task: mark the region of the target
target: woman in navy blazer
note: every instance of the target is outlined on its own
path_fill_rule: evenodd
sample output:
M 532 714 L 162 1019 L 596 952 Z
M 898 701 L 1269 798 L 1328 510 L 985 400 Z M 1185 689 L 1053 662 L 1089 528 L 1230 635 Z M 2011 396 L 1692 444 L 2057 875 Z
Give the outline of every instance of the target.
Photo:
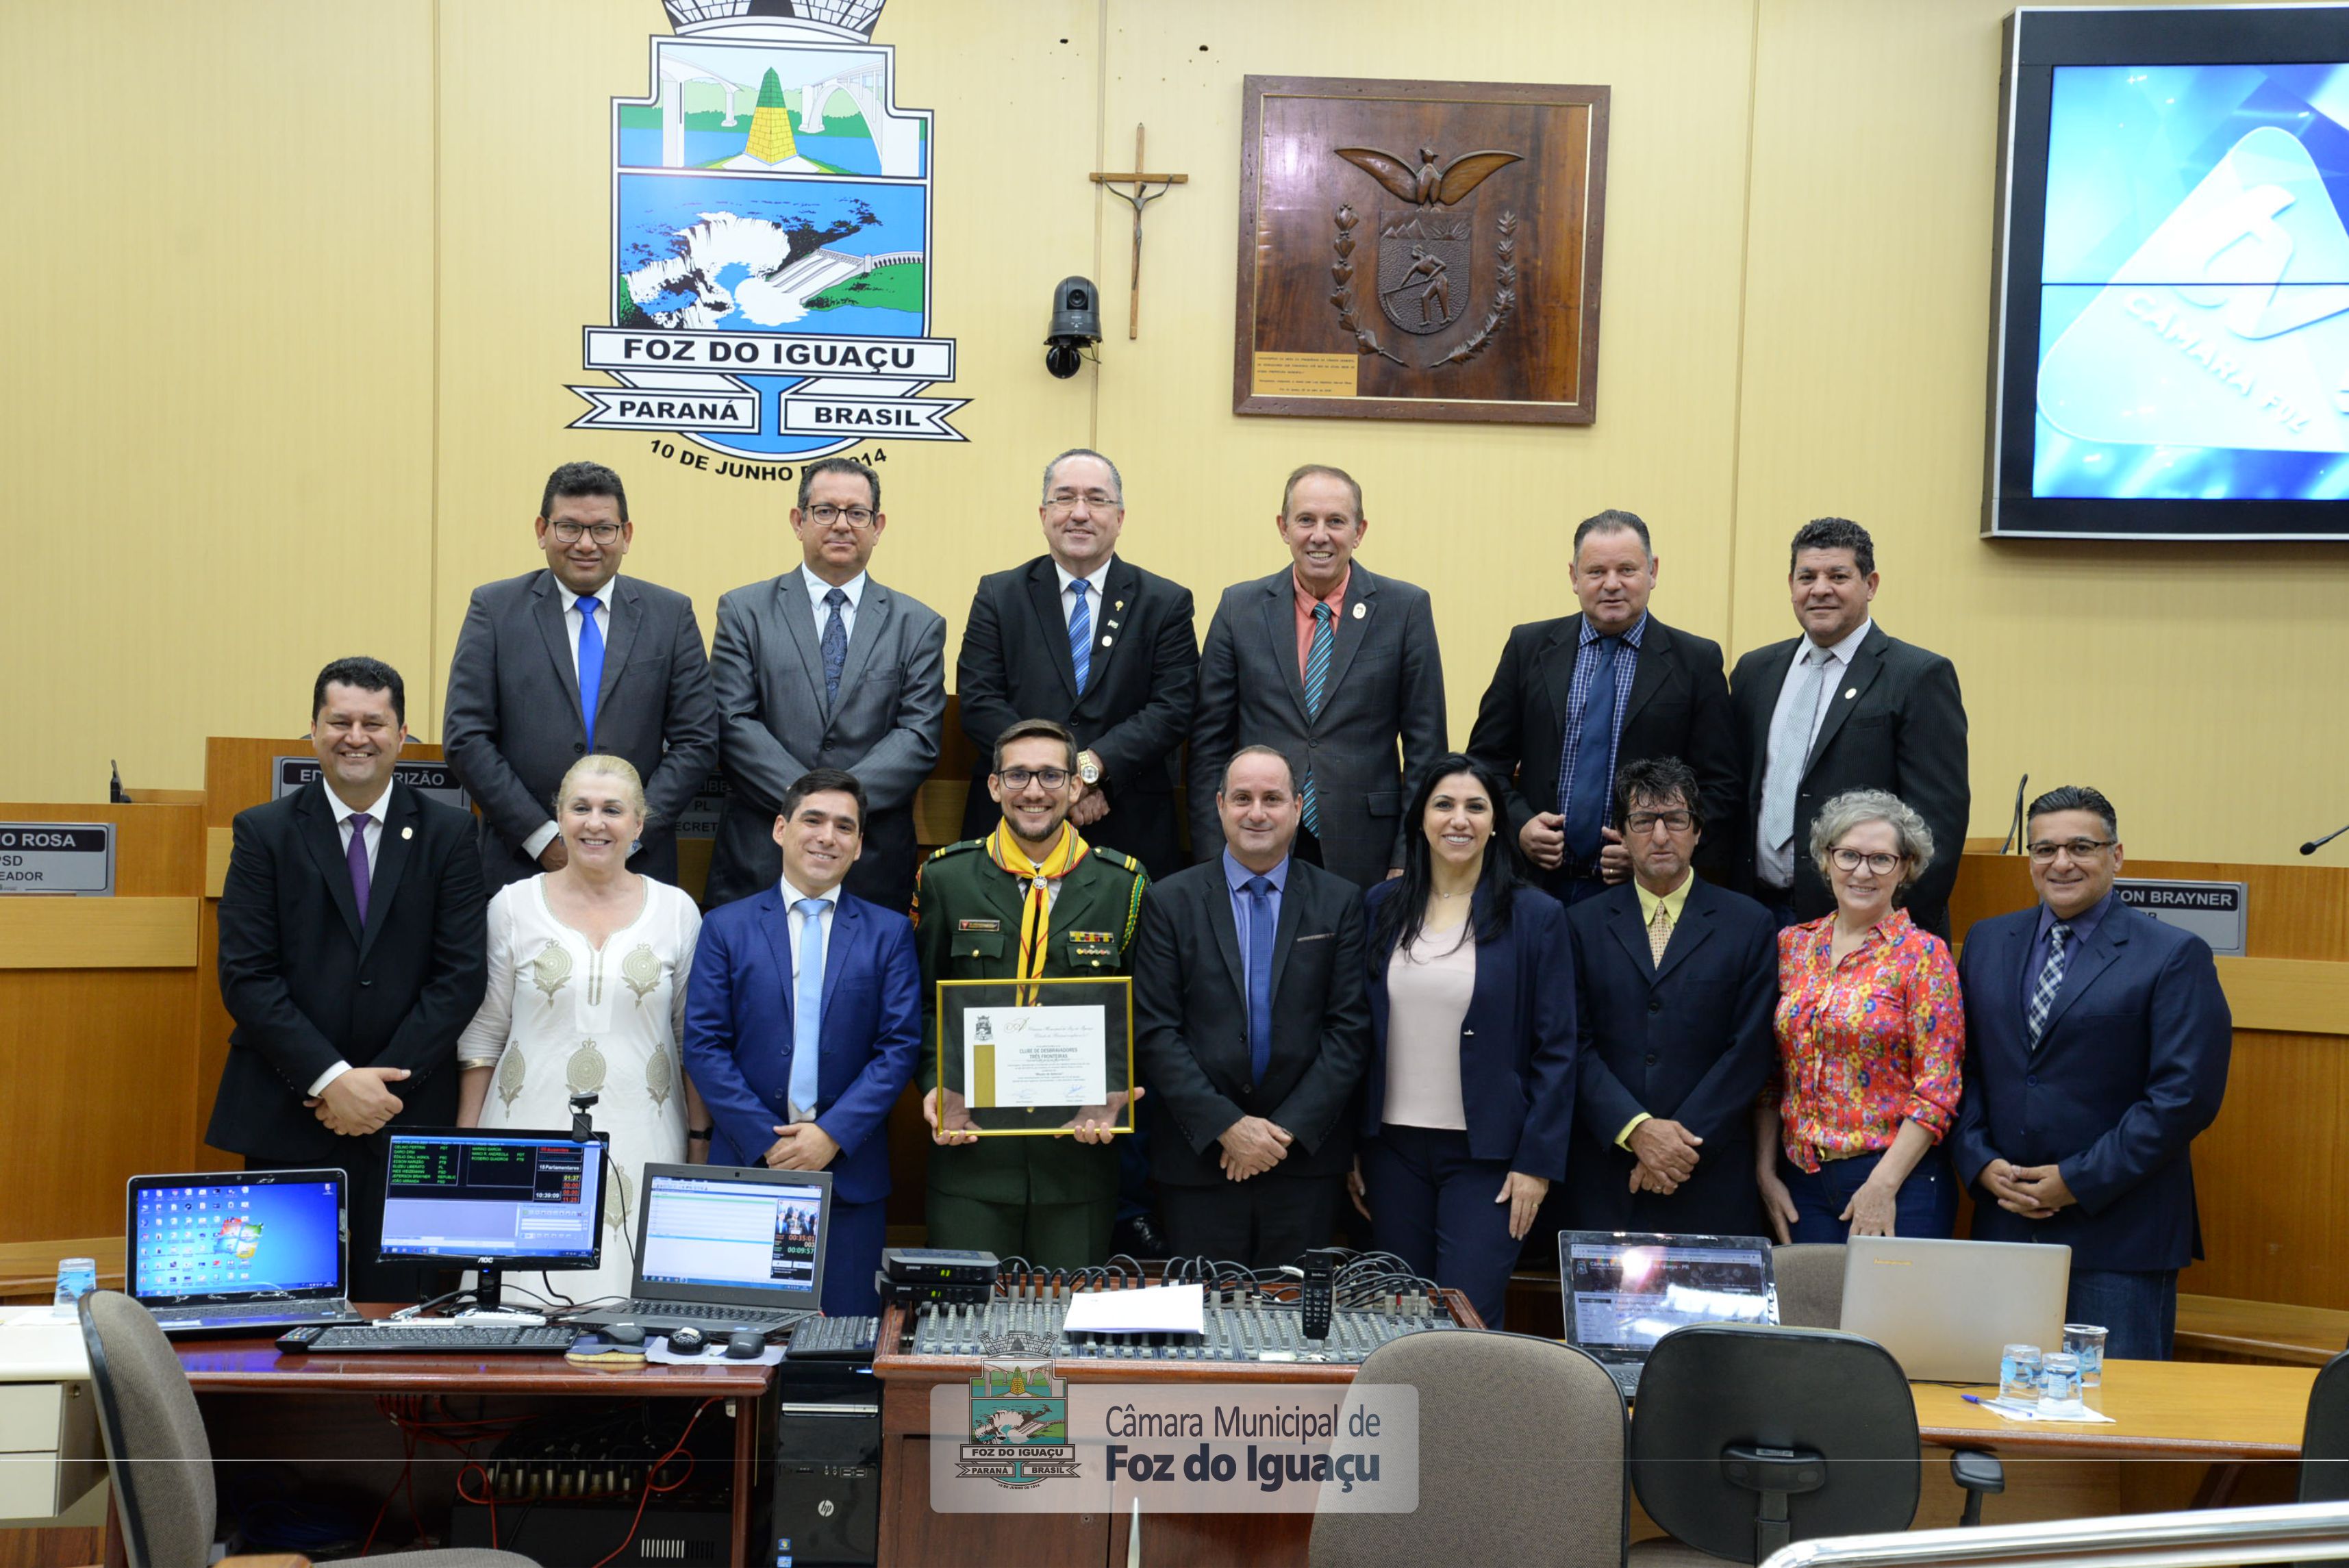
M 1354 1185 L 1356 1203 L 1371 1217 L 1375 1244 L 1441 1284 L 1464 1290 L 1489 1326 L 1501 1326 L 1506 1280 L 1548 1188 L 1563 1177 L 1573 1118 L 1577 1039 L 1572 958 L 1563 905 L 1525 882 L 1513 834 L 1504 831 L 1506 794 L 1489 769 L 1457 752 L 1436 759 L 1422 777 L 1409 804 L 1403 873 L 1368 890 L 1373 1048 L 1361 1109 L 1364 1141 Z

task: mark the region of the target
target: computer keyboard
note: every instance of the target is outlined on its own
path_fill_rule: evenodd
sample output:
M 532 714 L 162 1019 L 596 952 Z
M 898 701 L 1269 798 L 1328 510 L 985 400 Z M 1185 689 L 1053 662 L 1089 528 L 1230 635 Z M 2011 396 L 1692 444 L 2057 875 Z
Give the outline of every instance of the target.
M 870 1361 L 875 1354 L 879 1319 L 873 1316 L 820 1316 L 802 1321 L 793 1332 L 787 1355 L 789 1359 Z
M 459 1324 L 445 1326 L 408 1323 L 374 1323 L 293 1329 L 275 1341 L 282 1354 L 407 1352 L 465 1354 L 482 1352 L 564 1353 L 581 1336 L 573 1327 Z
M 720 1306 L 652 1299 L 632 1300 L 623 1311 L 629 1315 L 653 1319 L 661 1323 L 684 1322 L 781 1326 L 805 1315 L 798 1311 Z

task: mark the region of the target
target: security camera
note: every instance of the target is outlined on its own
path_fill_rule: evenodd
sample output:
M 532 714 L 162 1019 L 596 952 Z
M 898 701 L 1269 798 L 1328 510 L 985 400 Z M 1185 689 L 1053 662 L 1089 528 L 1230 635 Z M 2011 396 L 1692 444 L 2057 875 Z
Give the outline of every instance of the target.
M 1052 313 L 1046 340 L 1046 366 L 1050 375 L 1062 380 L 1075 376 L 1080 366 L 1084 348 L 1101 342 L 1102 334 L 1096 291 L 1091 280 L 1081 276 L 1064 278 L 1054 290 Z

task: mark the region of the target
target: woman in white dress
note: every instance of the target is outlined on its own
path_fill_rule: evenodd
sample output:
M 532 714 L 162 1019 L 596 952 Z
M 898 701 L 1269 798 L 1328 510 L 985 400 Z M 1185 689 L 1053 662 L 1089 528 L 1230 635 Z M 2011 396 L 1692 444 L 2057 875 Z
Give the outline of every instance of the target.
M 593 1119 L 610 1142 L 601 1265 L 595 1271 L 551 1273 L 543 1283 L 576 1301 L 628 1294 L 643 1164 L 704 1159 L 709 1145 L 688 1142 L 688 1130 L 707 1128 L 707 1113 L 683 1070 L 679 1038 L 700 915 L 681 890 L 626 870 L 626 861 L 644 825 L 647 809 L 639 774 L 625 758 L 592 754 L 573 764 L 555 796 L 555 820 L 568 855 L 562 868 L 505 887 L 489 909 L 489 983 L 483 1004 L 460 1040 L 461 1126 L 568 1130 L 572 1094 L 596 1091 Z

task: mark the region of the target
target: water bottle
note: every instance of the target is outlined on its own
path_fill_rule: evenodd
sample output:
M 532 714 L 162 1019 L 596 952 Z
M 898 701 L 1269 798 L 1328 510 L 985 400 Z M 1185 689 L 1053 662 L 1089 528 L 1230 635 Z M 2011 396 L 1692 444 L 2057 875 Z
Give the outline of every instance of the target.
M 95 1260 L 88 1257 L 74 1257 L 61 1260 L 58 1268 L 52 1315 L 67 1318 L 75 1317 L 79 1296 L 96 1289 L 97 1274 Z

